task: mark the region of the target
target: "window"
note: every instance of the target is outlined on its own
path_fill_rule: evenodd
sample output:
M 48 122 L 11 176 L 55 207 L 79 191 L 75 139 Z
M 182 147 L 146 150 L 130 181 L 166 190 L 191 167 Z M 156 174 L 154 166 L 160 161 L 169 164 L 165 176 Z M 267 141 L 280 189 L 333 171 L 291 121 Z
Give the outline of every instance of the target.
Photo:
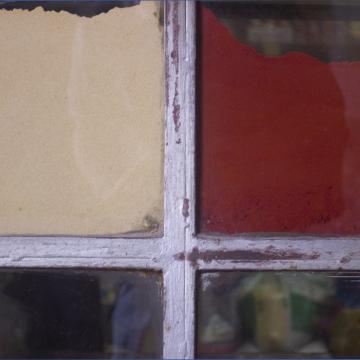
M 244 282 L 255 282 L 252 278 L 255 271 L 262 278 L 258 281 L 275 294 L 281 292 L 279 281 L 290 283 L 301 280 L 306 284 L 304 277 L 315 278 L 314 271 L 326 271 L 321 281 L 345 274 L 341 283 L 344 288 L 351 288 L 358 275 L 356 271 L 360 269 L 357 230 L 345 230 L 340 226 L 338 232 L 317 231 L 316 237 L 311 230 L 304 232 L 306 221 L 297 228 L 296 234 L 279 225 L 285 224 L 275 219 L 272 223 L 267 216 L 274 217 L 273 206 L 282 204 L 270 201 L 264 205 L 268 210 L 261 213 L 263 222 L 256 219 L 257 209 L 250 211 L 251 219 L 242 229 L 237 228 L 239 208 L 233 210 L 234 223 L 229 227 L 221 221 L 221 209 L 210 202 L 203 212 L 203 198 L 197 197 L 202 191 L 204 176 L 210 181 L 212 174 L 202 172 L 198 178 L 199 162 L 206 167 L 199 149 L 204 152 L 199 143 L 204 126 L 198 127 L 199 117 L 196 107 L 199 98 L 198 77 L 195 57 L 200 54 L 198 46 L 203 46 L 197 40 L 201 34 L 195 1 L 165 1 L 164 6 L 164 32 L 165 80 L 164 103 L 165 111 L 163 147 L 163 160 L 157 151 L 161 146 L 162 141 L 156 130 L 163 127 L 154 121 L 155 128 L 150 129 L 152 142 L 147 144 L 148 136 L 141 136 L 141 124 L 136 125 L 140 134 L 130 132 L 131 142 L 143 141 L 146 149 L 157 162 L 150 165 L 144 182 L 139 182 L 139 173 L 128 175 L 141 195 L 131 209 L 132 218 L 127 208 L 107 225 L 102 222 L 118 202 L 110 203 L 102 217 L 95 216 L 100 225 L 90 230 L 86 221 L 81 224 L 75 221 L 69 231 L 64 233 L 62 229 L 69 215 L 69 202 L 64 202 L 54 217 L 50 231 L 43 218 L 40 226 L 23 228 L 21 204 L 16 204 L 18 212 L 13 224 L 7 222 L 5 217 L 3 223 L 7 226 L 6 235 L 0 238 L 0 265 L 3 270 L 0 274 L 0 279 L 12 277 L 27 285 L 26 274 L 33 274 L 32 279 L 36 279 L 38 274 L 44 274 L 45 280 L 39 283 L 52 281 L 52 276 L 60 278 L 59 284 L 65 283 L 71 273 L 75 278 L 72 287 L 82 282 L 89 292 L 93 291 L 93 278 L 102 280 L 97 283 L 110 293 L 113 299 L 105 304 L 103 311 L 109 311 L 109 307 L 114 301 L 113 281 L 118 276 L 134 288 L 145 287 L 152 296 L 151 306 L 156 319 L 149 323 L 151 330 L 149 334 L 162 344 L 162 350 L 156 347 L 147 353 L 137 353 L 138 356 L 162 356 L 166 358 L 192 358 L 196 356 L 234 354 L 233 347 L 239 345 L 230 340 L 235 330 L 219 316 L 214 318 L 213 305 L 222 301 L 227 304 L 226 295 L 234 282 L 240 285 Z M 101 176 L 91 184 L 107 201 L 112 199 L 114 172 L 110 172 L 101 177 L 104 167 L 113 165 L 98 161 L 92 169 L 90 161 L 84 171 Z M 129 67 L 133 66 L 131 59 L 135 58 L 142 63 L 161 66 L 161 62 L 152 51 L 136 54 L 139 38 L 134 38 L 134 55 L 126 63 Z M 219 343 L 217 335 L 211 336 L 211 327 L 208 322 L 210 318 L 228 337 L 223 337 L 218 345 L 223 346 L 221 352 L 210 346 L 204 348 L 202 333 L 207 333 L 205 340 L 210 338 Z M 87 134 L 90 142 L 97 141 L 98 149 L 107 151 L 105 158 L 116 159 L 116 151 L 123 151 L 117 147 L 113 154 L 96 134 L 104 130 L 99 123 L 98 128 Z M 304 323 L 297 319 L 305 337 L 311 322 L 311 311 L 315 311 L 313 302 L 308 301 L 309 307 L 302 312 L 305 317 Z M 253 38 L 256 45 L 272 56 L 280 52 L 278 42 L 256 43 L 256 29 Z M 322 194 L 325 206 L 315 209 L 310 218 L 322 216 L 339 203 L 326 202 L 326 194 Z M 279 354 L 286 331 L 280 327 L 279 332 L 281 339 L 269 340 L 265 332 L 260 336 L 262 344 L 271 344 L 275 341 Z M 96 78 L 96 73 L 90 75 L 93 82 L 99 81 L 98 88 L 106 87 L 106 81 L 112 81 L 114 73 L 107 74 L 105 69 L 106 78 Z M 89 24 L 85 16 L 82 25 L 78 26 L 75 41 L 87 47 L 80 35 Z M 68 91 L 78 91 L 74 84 L 82 84 L 87 90 L 91 84 L 87 84 L 89 77 L 79 77 Z M 116 357 L 132 355 L 137 352 L 125 352 L 112 348 L 107 352 Z M 130 86 L 138 84 L 139 94 L 143 90 L 141 79 L 131 78 L 124 81 Z M 148 104 L 154 118 L 161 118 L 161 100 L 155 108 Z M 224 299 L 206 298 L 212 288 L 224 294 Z M 352 314 L 345 314 L 338 320 L 337 330 L 344 324 L 348 324 Z M 105 45 L 96 36 L 97 32 L 89 29 L 93 36 L 88 51 L 92 51 L 91 44 Z M 125 135 L 111 126 L 107 134 L 116 142 L 116 134 Z M 302 201 L 300 190 L 299 195 L 293 199 L 287 209 L 280 209 L 285 215 L 296 201 Z M 77 103 L 72 103 L 75 113 L 87 99 L 77 98 Z M 275 299 L 272 304 L 281 316 L 287 316 Z M 338 145 L 346 141 L 348 134 L 343 130 L 336 135 L 341 138 Z M 155 72 L 155 80 L 147 78 L 147 85 L 153 89 L 160 66 Z M 103 100 L 117 101 L 111 90 Z M 113 61 L 110 55 L 113 48 L 99 61 Z M 12 74 L 5 78 L 1 78 L 0 82 L 11 84 Z M 332 174 L 332 166 L 341 166 L 335 158 L 335 164 L 328 164 L 327 170 Z M 269 197 L 274 188 L 259 196 L 260 200 Z M 129 222 L 118 223 L 125 212 L 129 217 Z M 105 326 L 104 335 L 108 340 L 112 330 Z M 298 219 L 302 211 L 310 210 L 306 206 L 294 213 Z M 265 289 L 260 287 L 258 299 L 264 299 Z M 246 301 L 244 296 L 238 295 L 238 307 Z M 139 316 L 147 317 L 140 311 L 144 302 L 138 301 Z M 149 17 L 149 26 L 146 31 L 156 30 Z M 205 197 L 211 195 L 211 187 L 204 190 Z M 146 34 L 149 45 L 156 38 Z M 36 167 L 30 167 L 31 175 L 36 177 Z M 305 292 L 318 288 L 304 285 Z M 340 179 L 330 177 L 328 186 Z M 32 235 L 13 235 L 20 225 L 20 233 Z M 86 204 L 78 213 L 90 208 L 92 204 Z M 252 185 L 250 180 L 242 178 L 243 184 Z M 92 110 L 85 114 L 85 121 L 91 117 Z M 107 38 L 112 47 L 116 38 Z M 50 195 L 57 199 L 56 192 L 50 189 Z M 296 182 L 291 178 L 289 192 Z M 147 166 L 150 159 L 144 158 L 143 166 Z M 123 18 L 124 22 L 131 17 L 130 12 Z M 75 68 L 83 67 L 73 59 Z M 125 76 L 130 74 L 122 69 L 118 70 Z M 338 154 L 327 142 L 328 148 L 325 152 L 332 150 Z M 252 151 L 257 147 L 253 144 L 248 144 Z M 79 156 L 90 156 L 85 150 Z M 8 97 L 6 104 L 17 98 Z M 142 151 L 141 147 L 136 154 L 141 157 Z M 42 102 L 37 106 L 46 107 L 46 103 Z M 48 158 L 43 153 L 45 166 Z M 89 308 L 89 312 L 102 310 Z M 242 353 L 255 353 L 245 349 Z M 271 183 L 276 185 L 276 175 Z M 294 354 L 290 345 L 288 353 Z M 146 103 L 142 111 L 147 113 Z M 141 16 L 146 17 L 146 13 L 139 12 Z M 327 56 L 326 51 L 318 56 Z M 246 21 L 254 24 L 250 17 Z M 121 90 L 115 83 L 114 89 Z M 262 230 L 259 225 L 267 224 Z M 105 234 L 110 225 L 112 230 Z M 10 179 L 16 179 L 16 172 Z M 59 214 L 66 217 L 59 220 Z M 49 20 L 49 28 L 54 24 Z M 289 23 L 281 23 L 284 28 Z M 282 149 L 277 149 L 278 157 Z M 142 293 L 138 293 L 137 298 L 141 298 Z M 335 188 L 332 194 L 338 195 Z M 15 132 L 12 137 L 20 136 Z M 76 70 L 71 76 L 77 76 Z M 210 130 L 209 136 L 215 136 Z M 146 179 L 152 183 L 146 185 Z M 94 110 L 101 112 L 101 107 Z M 54 140 L 59 140 L 54 133 Z M 228 192 L 227 199 L 232 199 Z M 310 169 L 315 172 L 316 166 Z M 220 160 L 215 158 L 217 165 Z M 54 109 L 44 109 L 50 112 Z M 57 32 L 56 25 L 53 31 Z M 50 78 L 49 83 L 54 84 Z M 161 193 L 163 187 L 163 199 Z

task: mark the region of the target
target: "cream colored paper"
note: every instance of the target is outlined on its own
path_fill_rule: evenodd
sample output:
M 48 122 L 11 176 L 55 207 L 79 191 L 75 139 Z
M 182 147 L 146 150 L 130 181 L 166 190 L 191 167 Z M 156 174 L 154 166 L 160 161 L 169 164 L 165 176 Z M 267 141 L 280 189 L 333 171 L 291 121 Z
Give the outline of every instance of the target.
M 155 2 L 144 1 L 139 5 L 126 8 L 114 8 L 107 13 L 87 18 L 64 12 L 45 11 L 41 8 L 26 10 L 0 11 L 0 234 L 116 234 L 134 231 L 152 230 L 162 221 L 163 185 L 162 167 L 163 127 L 163 64 L 162 33 L 158 21 L 158 6 Z

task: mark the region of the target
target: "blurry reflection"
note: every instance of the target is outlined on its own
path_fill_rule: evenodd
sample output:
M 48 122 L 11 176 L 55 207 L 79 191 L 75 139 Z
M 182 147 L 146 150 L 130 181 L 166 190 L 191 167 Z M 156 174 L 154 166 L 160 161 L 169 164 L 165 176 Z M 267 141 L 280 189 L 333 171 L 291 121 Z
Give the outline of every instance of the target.
M 221 20 L 240 41 L 253 47 L 260 53 L 267 56 L 279 56 L 292 51 L 305 52 L 314 56 L 323 61 L 351 61 L 359 59 L 360 31 L 360 21 L 358 17 L 358 5 L 355 1 L 338 0 L 322 3 L 314 1 L 258 1 L 240 1 L 236 2 L 230 1 L 215 2 L 211 1 L 206 3 Z
M 90 271 L 85 272 L 73 271 L 42 272 L 33 271 L 0 271 L 0 358 L 10 358 L 138 358 L 160 357 L 162 340 L 162 317 L 159 276 L 155 273 Z
M 157 327 L 152 329 L 154 338 L 151 339 L 152 345 L 156 345 L 156 340 L 158 353 L 161 353 L 161 342 L 157 341 L 156 337 L 161 328 L 161 319 L 159 315 L 162 309 L 156 309 L 156 303 L 149 298 L 148 292 L 153 290 L 144 284 L 139 286 L 134 282 L 129 279 L 119 284 L 116 300 L 112 312 L 112 328 L 113 358 L 128 357 L 132 358 L 138 353 L 147 330 L 151 325 L 154 316 L 153 312 L 157 310 Z
M 214 272 L 201 275 L 201 289 L 199 293 L 198 353 L 202 357 L 254 357 L 265 356 L 334 358 L 360 356 L 360 309 L 359 286 L 360 274 L 333 274 L 285 272 L 281 273 L 267 272 L 248 273 L 238 272 Z

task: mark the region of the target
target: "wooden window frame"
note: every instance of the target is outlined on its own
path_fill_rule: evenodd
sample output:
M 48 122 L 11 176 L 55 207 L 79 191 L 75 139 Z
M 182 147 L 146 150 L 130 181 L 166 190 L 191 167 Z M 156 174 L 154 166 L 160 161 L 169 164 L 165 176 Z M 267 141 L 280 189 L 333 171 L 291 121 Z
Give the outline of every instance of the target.
M 164 193 L 164 231 L 161 237 L 136 238 L 132 237 L 94 237 L 8 236 L 0 237 L 0 268 L 78 268 L 124 270 L 153 270 L 162 272 L 164 288 L 163 358 L 195 358 L 195 302 L 196 276 L 200 271 L 221 270 L 360 270 L 360 256 L 359 237 L 354 236 L 338 237 L 319 237 L 302 235 L 292 236 L 269 235 L 209 236 L 196 233 L 195 144 L 195 101 L 196 15 L 196 1 L 165 0 L 165 19 L 164 23 L 166 68 L 165 140 Z

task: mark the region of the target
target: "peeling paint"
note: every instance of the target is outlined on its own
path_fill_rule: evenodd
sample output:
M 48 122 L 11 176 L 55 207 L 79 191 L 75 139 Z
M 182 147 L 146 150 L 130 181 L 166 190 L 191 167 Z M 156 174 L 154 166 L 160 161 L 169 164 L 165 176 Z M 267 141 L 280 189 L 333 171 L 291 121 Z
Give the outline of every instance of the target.
M 340 263 L 342 264 L 346 264 L 350 262 L 351 260 L 352 254 L 349 254 L 341 258 Z
M 173 26 L 173 48 L 170 54 L 171 61 L 175 68 L 176 77 L 175 82 L 175 92 L 173 100 L 173 110 L 172 112 L 174 125 L 175 127 L 175 132 L 179 131 L 181 123 L 180 122 L 180 114 L 179 93 L 178 89 L 179 85 L 179 31 L 180 27 L 179 22 L 179 16 L 178 7 L 174 6 L 173 14 L 172 18 Z
M 167 108 L 169 107 L 170 85 L 169 87 L 170 71 L 170 66 L 168 57 L 166 55 L 165 70 L 165 85 L 166 83 L 165 90 L 165 95 L 166 99 L 165 103 Z M 170 24 L 170 19 L 169 15 L 170 11 L 170 6 L 165 6 L 165 16 L 166 20 L 165 33 L 165 40 L 166 42 L 169 37 L 169 33 L 168 29 Z
M 190 262 L 193 267 L 197 266 L 200 260 L 206 263 L 209 263 L 213 261 L 231 261 L 232 263 L 248 261 L 249 262 L 261 262 L 279 260 L 315 260 L 319 258 L 320 254 L 316 252 L 306 253 L 288 250 L 289 251 L 269 249 L 269 247 L 263 251 L 259 250 L 218 250 L 220 251 L 212 250 L 201 251 L 195 246 L 192 251 L 186 255 L 186 259 Z
M 174 259 L 177 261 L 184 261 L 185 259 L 185 252 L 182 252 L 178 253 L 174 255 Z
M 179 71 L 179 32 L 180 28 L 179 23 L 179 16 L 178 7 L 174 5 L 174 8 L 172 20 L 174 28 L 173 27 L 174 32 L 173 41 L 173 49 L 170 55 L 172 59 L 172 61 L 175 66 L 176 70 L 176 74 L 178 75 Z
M 180 122 L 180 106 L 181 105 L 177 104 L 177 99 L 178 98 L 174 97 L 173 106 L 173 119 L 175 127 L 175 132 L 178 132 L 180 128 L 181 123 Z

